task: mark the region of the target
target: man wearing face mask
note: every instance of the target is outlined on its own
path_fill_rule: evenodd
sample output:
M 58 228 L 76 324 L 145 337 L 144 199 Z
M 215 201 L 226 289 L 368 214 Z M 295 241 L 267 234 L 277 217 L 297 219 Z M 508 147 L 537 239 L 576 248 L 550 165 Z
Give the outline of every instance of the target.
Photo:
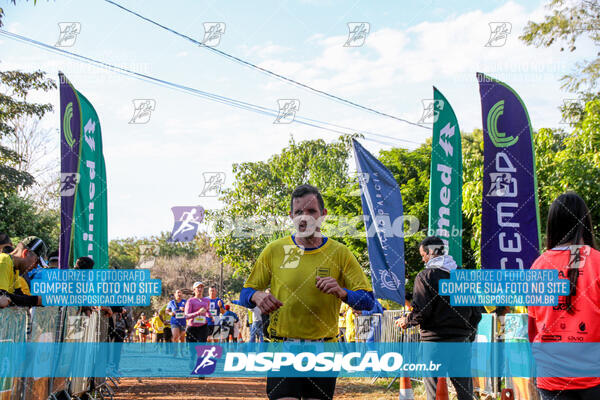
M 356 310 L 370 310 L 373 306 L 373 293 L 369 282 L 355 257 L 346 246 L 321 234 L 320 225 L 327 213 L 322 196 L 317 188 L 309 185 L 301 185 L 293 191 L 290 206 L 290 215 L 295 225 L 295 233 L 272 242 L 264 249 L 254 266 L 240 295 L 240 304 L 249 308 L 259 307 L 262 313 L 270 314 L 269 337 L 275 341 L 311 341 L 334 342 L 338 333 L 338 314 L 342 300 Z M 267 394 L 270 399 L 293 398 L 320 399 L 332 399 L 337 378 L 311 378 L 267 377 Z M 271 293 L 265 292 L 268 287 Z

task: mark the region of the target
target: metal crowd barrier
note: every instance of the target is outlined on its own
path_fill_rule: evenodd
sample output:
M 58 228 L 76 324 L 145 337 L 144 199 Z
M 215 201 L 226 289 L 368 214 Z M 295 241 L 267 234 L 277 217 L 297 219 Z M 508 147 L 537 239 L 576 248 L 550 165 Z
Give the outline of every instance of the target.
M 364 342 L 381 342 L 381 326 L 382 314 L 374 314 L 372 315 L 360 315 L 356 317 L 355 323 L 356 331 L 356 335 L 357 341 Z
M 395 326 L 395 321 L 400 317 L 409 313 L 405 310 L 386 310 L 383 315 L 377 314 L 370 316 L 358 316 L 355 323 L 357 341 L 374 341 L 389 343 L 398 343 L 393 345 L 396 349 L 402 350 L 402 344 L 420 342 L 419 327 L 413 327 L 406 329 L 400 329 Z M 492 343 L 501 341 L 510 342 L 528 342 L 527 325 L 527 314 L 507 314 L 503 317 L 497 318 L 496 314 L 483 314 L 479 324 L 475 341 L 481 343 Z M 475 392 L 482 396 L 490 396 L 496 398 L 506 391 L 511 391 L 510 400 L 539 400 L 539 396 L 535 386 L 533 378 L 513 377 L 473 377 L 473 385 Z M 490 360 L 483 357 L 478 357 L 474 350 L 472 358 L 476 364 L 477 370 L 491 370 Z M 520 362 L 519 360 L 511 360 L 512 364 Z M 505 389 L 501 390 L 502 382 L 503 380 Z M 409 348 L 414 351 L 414 346 Z M 388 388 L 392 386 L 394 379 Z
M 0 320 L 3 322 L 0 325 L 0 342 L 26 342 L 26 327 L 29 316 L 26 308 L 5 308 L 0 311 Z M 19 388 L 15 386 L 19 384 L 19 378 L 4 378 L 0 377 L 0 400 L 11 400 L 20 398 Z M 16 357 L 12 354 L 3 354 L 0 367 L 3 370 L 10 368 L 10 360 Z
M 28 336 L 28 342 L 43 343 L 51 343 L 59 341 L 56 328 L 59 325 L 60 311 L 58 307 L 35 307 L 30 310 L 31 331 Z M 23 392 L 23 400 L 32 400 L 45 399 L 51 394 L 51 378 L 43 377 L 45 378 L 21 378 L 24 383 Z M 34 354 L 28 354 L 27 359 L 34 363 L 39 362 L 46 362 L 49 360 L 55 360 L 59 355 L 52 352 L 44 352 L 40 349 Z
M 502 339 L 506 342 L 528 342 L 528 314 L 523 314 L 509 313 L 504 316 L 504 326 Z M 539 400 L 539 394 L 536 389 L 534 379 L 522 377 L 505 377 L 505 387 L 512 390 L 513 394 L 512 398 L 516 400 Z M 510 366 L 522 362 L 523 360 L 512 360 L 506 365 Z
M 108 319 L 102 316 L 99 311 L 93 311 L 90 316 L 82 314 L 80 307 L 35 307 L 30 309 L 17 307 L 0 309 L 0 342 L 30 342 L 34 343 L 81 342 L 99 343 L 108 341 Z M 35 378 L 0 378 L 0 400 L 33 400 L 78 399 L 87 393 L 94 392 L 94 398 L 112 398 L 113 393 L 106 381 L 107 377 Z M 68 366 L 71 360 L 64 354 L 60 354 L 56 351 L 38 349 L 34 353 L 26 355 L 27 363 L 46 362 L 51 359 L 59 376 L 61 366 Z M 2 354 L 0 360 L 0 370 L 20 366 L 11 365 L 9 360 L 18 358 L 12 354 Z M 87 361 L 91 367 L 99 362 L 105 361 L 106 355 L 96 351 Z M 72 353 L 71 357 L 78 357 Z
M 0 310 L 0 342 L 86 342 L 99 343 L 108 341 L 108 319 L 102 316 L 100 311 L 93 311 L 90 316 L 82 314 L 80 307 L 35 307 L 30 309 L 10 307 Z M 96 398 L 112 398 L 113 393 L 105 377 L 37 378 L 0 378 L 0 400 L 39 400 L 64 398 L 77 399 L 87 393 L 93 392 Z M 396 348 L 403 343 L 420 342 L 419 327 L 400 329 L 395 326 L 395 321 L 408 312 L 404 310 L 387 310 L 382 314 L 375 314 L 371 316 L 358 316 L 356 320 L 357 340 L 383 342 L 389 343 Z M 476 338 L 476 342 L 495 342 L 503 340 L 509 342 L 527 341 L 527 314 L 507 314 L 499 324 L 495 314 L 483 314 L 482 320 L 479 324 Z M 539 400 L 533 379 L 504 377 L 505 387 L 512 391 L 512 400 Z M 474 389 L 480 394 L 496 396 L 500 394 L 500 379 L 491 377 L 475 377 L 474 382 Z M 30 362 L 52 359 L 58 372 L 61 365 L 69 365 L 71 360 L 66 359 L 68 355 L 39 351 L 35 354 L 29 354 L 24 358 Z M 106 362 L 108 355 L 97 352 L 88 355 L 87 365 L 94 365 L 100 362 Z M 0 361 L 0 371 L 10 367 L 10 360 L 16 358 L 14 354 L 2 354 Z M 224 340 L 231 332 L 229 321 L 225 320 L 220 324 L 222 331 L 218 338 Z M 479 368 L 490 369 L 489 361 L 473 354 Z
M 408 311 L 402 310 L 385 310 L 383 314 L 381 326 L 382 326 L 381 342 L 420 342 L 420 334 L 418 326 L 416 327 L 411 327 L 407 329 L 400 329 L 395 326 L 395 321 L 401 317 L 408 314 Z

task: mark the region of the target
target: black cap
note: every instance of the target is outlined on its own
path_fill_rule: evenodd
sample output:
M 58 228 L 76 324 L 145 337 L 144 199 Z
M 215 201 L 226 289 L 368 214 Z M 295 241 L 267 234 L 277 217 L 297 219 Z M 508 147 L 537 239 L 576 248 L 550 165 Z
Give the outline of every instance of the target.
M 40 262 L 44 267 L 46 263 L 44 259 L 46 257 L 47 249 L 46 245 L 43 240 L 38 237 L 34 236 L 30 236 L 25 238 L 21 242 L 25 248 L 35 253 L 40 258 Z

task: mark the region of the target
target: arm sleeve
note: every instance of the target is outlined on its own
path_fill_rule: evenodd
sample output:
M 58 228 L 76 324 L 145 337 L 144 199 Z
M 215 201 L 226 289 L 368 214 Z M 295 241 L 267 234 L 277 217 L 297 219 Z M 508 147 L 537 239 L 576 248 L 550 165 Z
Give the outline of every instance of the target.
M 18 306 L 33 307 L 38 305 L 38 296 L 30 296 L 22 294 L 13 294 L 6 292 L 5 293 L 16 306 Z
M 347 297 L 345 302 L 352 308 L 356 310 L 371 310 L 374 305 L 374 297 L 372 291 L 360 290 L 354 291 L 346 289 L 347 293 Z
M 257 290 L 250 287 L 245 287 L 240 291 L 239 305 L 252 309 L 253 308 L 257 306 L 250 300 L 252 296 Z
M 413 311 L 409 314 L 407 319 L 409 326 L 419 325 L 429 318 L 432 311 L 432 303 L 434 294 L 430 285 L 424 278 L 422 273 L 419 273 L 415 280 L 413 291 L 413 299 L 412 301 Z

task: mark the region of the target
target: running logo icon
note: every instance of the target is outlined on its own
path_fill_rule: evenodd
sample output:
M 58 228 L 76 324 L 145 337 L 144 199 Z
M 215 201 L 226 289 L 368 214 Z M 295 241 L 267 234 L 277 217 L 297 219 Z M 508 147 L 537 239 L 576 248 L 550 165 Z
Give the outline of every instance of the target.
M 78 22 L 62 22 L 58 24 L 60 33 L 55 47 L 71 47 L 75 44 L 77 36 L 81 31 L 81 24 Z
M 210 47 L 215 47 L 219 45 L 221 38 L 225 34 L 226 24 L 223 22 L 207 22 L 203 24 L 205 33 L 203 38 L 202 45 Z
M 370 24 L 367 22 L 351 22 L 347 24 L 349 32 L 347 41 L 345 42 L 344 47 L 359 47 L 363 46 L 368 35 L 370 31 Z
M 298 267 L 300 260 L 301 256 L 304 254 L 304 250 L 295 245 L 284 245 L 284 259 L 280 268 L 285 269 L 293 269 Z
M 155 263 L 156 258 L 159 254 L 160 249 L 158 245 L 140 245 L 139 250 L 140 251 L 139 268 L 144 268 L 148 269 L 153 267 Z
M 511 33 L 512 24 L 508 22 L 489 22 L 490 32 L 490 37 L 484 47 L 501 47 L 505 45 L 509 34 Z
M 223 186 L 225 182 L 225 172 L 205 172 L 202 173 L 204 180 L 204 186 L 202 191 L 198 197 L 215 197 L 219 195 Z
M 381 284 L 380 282 L 381 287 L 390 290 L 398 290 L 401 284 L 401 282 L 395 273 L 384 269 L 380 271 L 380 276 Z
M 294 121 L 296 114 L 299 110 L 300 102 L 298 99 L 279 99 L 278 102 L 279 110 L 276 119 L 273 123 L 276 124 L 288 124 Z
M 515 197 L 517 193 L 517 183 L 516 179 L 512 177 L 511 173 L 490 173 L 491 186 L 486 196 L 493 197 Z
M 61 197 L 69 197 L 74 195 L 77 185 L 80 180 L 80 173 L 61 173 L 61 180 L 60 193 Z
M 220 359 L 222 357 L 223 351 L 221 346 L 196 346 L 195 348 L 198 356 L 195 367 L 191 374 L 194 375 L 208 375 L 214 373 L 216 367 L 217 359 Z
M 421 117 L 418 122 L 418 124 L 432 124 L 438 121 L 440 111 L 442 111 L 444 107 L 444 101 L 437 99 L 422 99 L 423 109 L 423 113 Z
M 577 122 L 583 115 L 583 107 L 577 99 L 565 99 L 561 108 L 562 114 L 562 118 L 559 124 L 573 124 Z
M 151 115 L 152 111 L 154 111 L 156 107 L 156 101 L 153 99 L 133 99 L 134 107 L 134 112 L 133 116 L 129 122 L 129 124 L 145 124 L 149 122 Z
M 357 190 L 351 192 L 349 196 L 361 196 L 361 195 L 363 188 L 365 188 L 368 183 L 370 179 L 370 177 L 369 173 L 367 173 L 355 172 L 355 177 L 359 187 L 358 188 Z
M 204 217 L 204 209 L 200 206 L 180 206 L 171 208 L 174 216 L 174 224 L 171 236 L 168 242 L 188 242 L 193 240 Z

